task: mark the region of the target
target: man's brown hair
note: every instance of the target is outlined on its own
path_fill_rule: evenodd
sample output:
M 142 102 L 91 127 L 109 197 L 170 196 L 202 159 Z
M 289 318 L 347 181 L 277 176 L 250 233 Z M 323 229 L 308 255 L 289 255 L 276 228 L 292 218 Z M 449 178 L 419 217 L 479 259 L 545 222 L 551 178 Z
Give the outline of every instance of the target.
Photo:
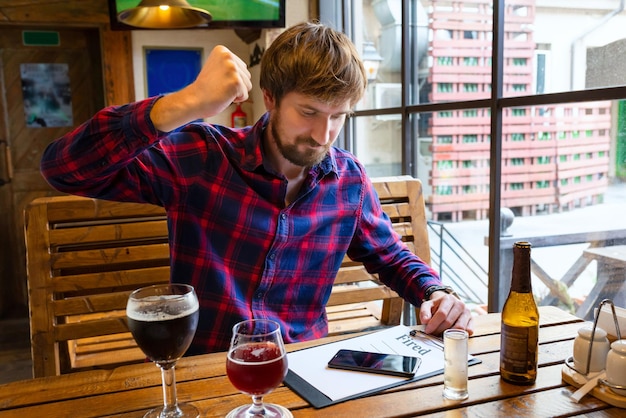
M 292 26 L 280 34 L 265 51 L 261 60 L 260 87 L 271 94 L 278 105 L 286 93 L 295 92 L 309 96 L 326 103 L 335 104 L 349 99 L 352 107 L 363 97 L 367 81 L 364 66 L 354 45 L 346 35 L 322 24 L 310 22 L 306 22 Z

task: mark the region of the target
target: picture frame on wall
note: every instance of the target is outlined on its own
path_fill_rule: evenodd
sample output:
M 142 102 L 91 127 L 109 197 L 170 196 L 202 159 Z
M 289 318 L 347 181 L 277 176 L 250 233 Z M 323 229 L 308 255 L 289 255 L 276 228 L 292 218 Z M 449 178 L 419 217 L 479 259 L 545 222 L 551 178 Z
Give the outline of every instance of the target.
M 147 97 L 152 97 L 158 95 L 165 94 L 177 91 L 194 81 L 200 71 L 202 63 L 202 48 L 180 48 L 158 47 L 144 47 L 144 51 L 145 69 L 146 73 L 144 78 L 146 84 L 145 89 Z

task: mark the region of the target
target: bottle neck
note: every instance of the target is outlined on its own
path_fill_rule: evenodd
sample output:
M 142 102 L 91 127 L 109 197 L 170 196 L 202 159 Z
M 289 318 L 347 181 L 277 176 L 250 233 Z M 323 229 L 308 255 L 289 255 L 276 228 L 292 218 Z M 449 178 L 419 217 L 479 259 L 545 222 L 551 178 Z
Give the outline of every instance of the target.
M 511 285 L 511 291 L 519 293 L 532 293 L 531 278 L 531 270 L 530 245 L 520 245 L 516 243 L 513 249 L 514 260 L 513 265 Z

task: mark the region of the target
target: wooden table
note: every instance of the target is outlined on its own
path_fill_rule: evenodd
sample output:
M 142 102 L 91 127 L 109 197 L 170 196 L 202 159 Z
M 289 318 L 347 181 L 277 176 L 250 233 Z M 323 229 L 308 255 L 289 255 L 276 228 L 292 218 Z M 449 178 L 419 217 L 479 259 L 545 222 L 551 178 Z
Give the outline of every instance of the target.
M 611 406 L 591 396 L 585 396 L 579 404 L 570 401 L 568 395 L 576 389 L 563 382 L 561 375 L 564 359 L 572 354 L 572 342 L 583 321 L 554 307 L 542 307 L 541 314 L 539 369 L 536 384 L 532 386 L 517 386 L 504 383 L 499 376 L 500 314 L 489 314 L 476 318 L 477 328 L 475 335 L 470 340 L 470 353 L 482 360 L 481 364 L 470 367 L 469 399 L 459 403 L 443 400 L 442 395 L 443 376 L 439 375 L 371 396 L 316 410 L 287 387 L 282 386 L 267 397 L 267 401 L 278 403 L 290 409 L 295 417 L 355 417 L 430 416 L 511 416 L 543 417 L 594 413 L 594 417 L 623 417 L 626 410 Z M 159 371 L 155 365 L 148 363 L 121 367 L 109 371 L 99 370 L 20 381 L 0 386 L 0 417 L 95 417 L 99 416 L 138 417 L 146 410 L 159 404 L 162 398 Z M 218 353 L 181 359 L 177 368 L 178 393 L 180 401 L 195 403 L 205 417 L 223 417 L 233 408 L 250 401 L 249 397 L 240 394 L 233 388 L 225 374 L 225 353 Z M 292 350 L 344 337 L 335 337 L 308 343 L 289 345 Z
M 583 303 L 577 311 L 578 316 L 591 319 L 593 318 L 593 311 L 603 299 L 611 299 L 616 306 L 626 307 L 626 245 L 616 245 L 612 246 L 589 248 L 583 251 L 583 256 L 589 260 L 597 260 L 597 279 L 596 283 Z

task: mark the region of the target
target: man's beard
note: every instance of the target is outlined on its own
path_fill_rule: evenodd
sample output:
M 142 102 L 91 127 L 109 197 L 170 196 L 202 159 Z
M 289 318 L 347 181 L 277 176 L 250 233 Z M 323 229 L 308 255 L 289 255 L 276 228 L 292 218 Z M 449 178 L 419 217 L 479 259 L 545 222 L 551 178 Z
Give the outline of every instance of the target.
M 301 136 L 295 138 L 295 144 L 288 144 L 283 141 L 278 128 L 280 125 L 280 119 L 277 112 L 272 114 L 270 122 L 272 139 L 282 156 L 292 164 L 303 167 L 310 167 L 321 162 L 327 154 L 332 142 L 330 142 L 326 145 L 320 145 L 311 138 Z M 306 145 L 306 149 L 304 152 L 299 149 L 299 145 Z

